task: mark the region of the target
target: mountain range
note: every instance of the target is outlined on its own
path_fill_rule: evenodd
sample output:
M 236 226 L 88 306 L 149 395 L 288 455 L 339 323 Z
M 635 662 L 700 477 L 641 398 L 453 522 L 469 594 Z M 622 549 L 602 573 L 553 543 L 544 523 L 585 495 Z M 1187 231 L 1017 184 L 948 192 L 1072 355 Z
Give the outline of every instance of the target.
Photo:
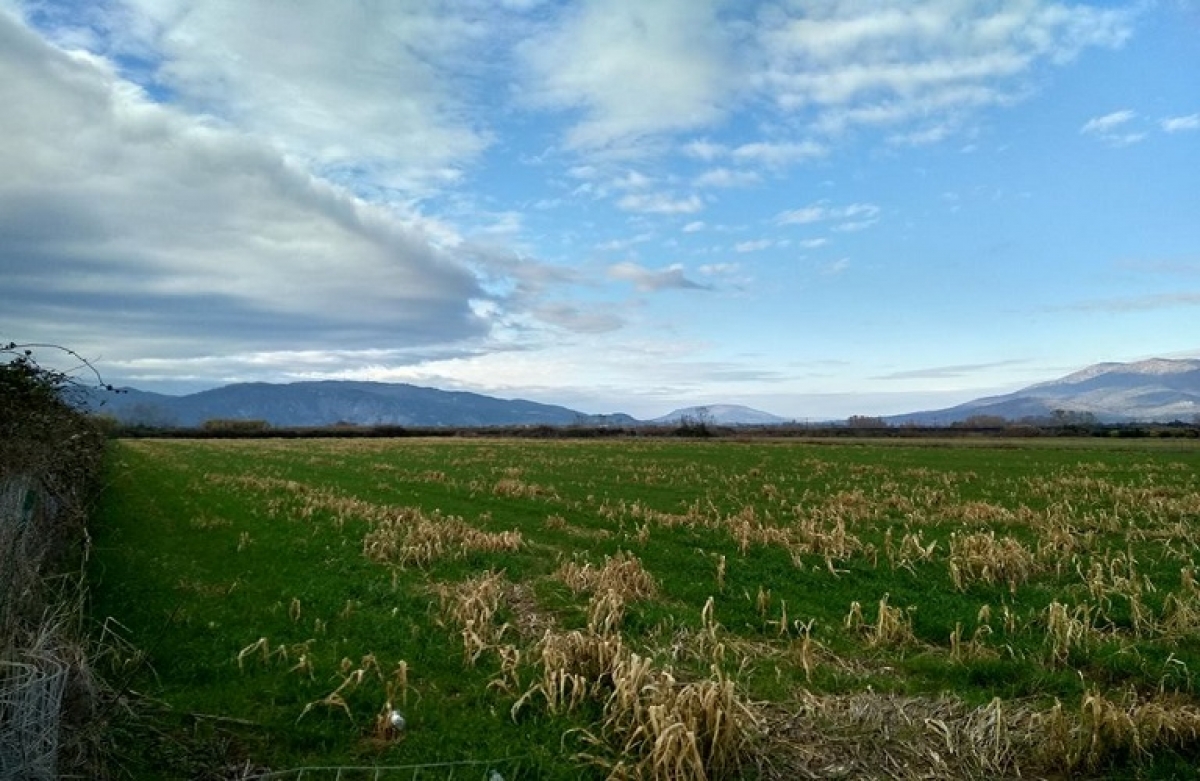
M 787 424 L 790 420 L 744 406 L 725 404 L 682 408 L 658 418 L 642 422 L 626 414 L 589 415 L 565 407 L 518 399 L 508 400 L 470 392 L 446 391 L 407 384 L 347 381 L 310 381 L 285 384 L 239 383 L 178 397 L 126 388 L 119 395 L 93 391 L 87 405 L 126 424 L 159 427 L 197 427 L 210 420 L 261 420 L 274 427 L 320 427 L 340 424 L 421 427 L 560 426 L 574 425 L 603 426 L 678 425 L 689 422 L 728 426 L 746 425 L 763 426 Z M 1102 423 L 1194 421 L 1200 414 L 1200 360 L 1153 359 L 1134 363 L 1100 363 L 1050 382 L 1039 383 L 1009 394 L 986 397 L 949 408 L 893 416 L 883 419 L 891 425 L 949 425 L 973 419 L 1053 420 L 1067 411 Z
M 1060 411 L 1088 416 L 1100 423 L 1112 423 L 1194 421 L 1200 414 L 1200 360 L 1156 358 L 1132 363 L 1099 363 L 1055 380 L 1036 384 L 1012 393 L 981 398 L 946 409 L 889 417 L 887 421 L 894 424 L 945 425 L 981 417 L 997 417 L 1012 421 L 1055 419 Z
M 517 399 L 507 400 L 470 392 L 446 391 L 407 384 L 330 380 L 281 384 L 259 383 L 238 383 L 178 397 L 132 389 L 89 399 L 89 405 L 125 424 L 158 427 L 197 427 L 211 420 L 261 420 L 274 427 L 317 427 L 337 425 L 431 427 L 477 427 L 535 425 L 632 425 L 638 422 L 628 415 L 587 415 L 565 407 Z

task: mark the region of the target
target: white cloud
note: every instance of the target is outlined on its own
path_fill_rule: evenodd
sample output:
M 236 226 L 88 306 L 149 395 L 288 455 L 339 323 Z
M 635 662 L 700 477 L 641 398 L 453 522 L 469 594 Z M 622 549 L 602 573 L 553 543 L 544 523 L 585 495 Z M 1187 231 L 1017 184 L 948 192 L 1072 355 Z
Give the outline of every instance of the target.
M 714 264 L 706 264 L 699 267 L 699 271 L 706 276 L 732 275 L 740 272 L 742 267 L 738 264 L 732 263 L 718 263 Z
M 701 211 L 704 207 L 703 201 L 695 194 L 682 198 L 663 193 L 630 193 L 619 200 L 617 206 L 626 211 L 659 214 L 689 214 Z
M 826 265 L 821 269 L 821 273 L 828 276 L 840 275 L 850 268 L 851 262 L 849 258 L 843 257 Z
M 701 139 L 688 142 L 682 146 L 683 153 L 691 157 L 706 161 L 711 161 L 728 153 L 728 149 L 726 146 Z
M 781 224 L 810 224 L 829 219 L 829 208 L 823 205 L 816 204 L 784 212 L 777 217 L 777 221 Z
M 1136 114 L 1130 110 L 1120 110 L 1088 120 L 1082 127 L 1080 132 L 1086 134 L 1106 135 L 1112 133 L 1119 127 L 1125 125 L 1135 118 Z
M 862 231 L 876 224 L 879 219 L 865 219 L 863 220 L 854 220 L 844 222 L 832 227 L 832 231 L 845 233 Z
M 88 353 L 117 361 L 135 349 L 141 357 L 175 356 L 309 349 L 317 342 L 349 349 L 400 344 L 437 350 L 485 336 L 490 325 L 473 311 L 471 301 L 487 297 L 468 265 L 455 257 L 445 227 L 418 214 L 375 206 L 311 176 L 262 142 L 151 102 L 94 56 L 62 53 L 0 12 L 0 103 L 22 108 L 0 114 L 0 249 L 0 267 L 5 268 L 4 311 L 11 328 L 41 333 Z M 102 341 L 96 323 L 103 321 L 108 338 L 120 333 L 120 346 Z
M 738 253 L 747 253 L 760 251 L 774 246 L 775 241 L 770 239 L 760 239 L 758 240 L 751 240 L 740 242 L 734 245 L 734 251 Z
M 650 233 L 642 233 L 627 238 L 610 240 L 596 245 L 595 249 L 599 251 L 608 252 L 622 252 L 630 249 L 639 244 L 645 243 L 653 239 L 654 235 Z
M 490 34 L 488 25 L 459 5 L 397 3 L 336 5 L 317 0 L 290 0 L 286 7 L 233 0 L 130 0 L 124 5 L 97 4 L 76 23 L 103 31 L 102 52 L 112 57 L 138 56 L 149 62 L 153 80 L 172 92 L 172 101 L 194 113 L 205 114 L 269 141 L 288 155 L 313 164 L 337 177 L 370 181 L 374 185 L 417 192 L 455 180 L 461 166 L 473 159 L 490 143 L 489 133 L 477 126 L 467 107 L 474 75 L 484 66 L 476 54 Z M 491 26 L 501 27 L 502 12 L 496 10 Z
M 750 162 L 773 167 L 784 166 L 806 160 L 823 156 L 829 152 L 826 146 L 813 141 L 804 141 L 800 142 L 784 142 L 780 143 L 754 142 L 741 145 L 732 150 L 732 157 L 740 162 Z
M 568 331 L 594 334 L 611 332 L 620 329 L 624 324 L 624 320 L 609 308 L 586 307 L 581 305 L 563 302 L 555 302 L 540 306 L 535 311 L 540 320 Z
M 856 203 L 841 207 L 830 207 L 824 200 L 807 206 L 783 212 L 776 217 L 776 222 L 783 225 L 792 224 L 804 225 L 833 220 L 846 220 L 847 222 L 834 229 L 849 230 L 855 229 L 844 226 L 862 224 L 862 228 L 877 221 L 880 209 L 877 205 L 866 203 Z
M 725 33 L 716 18 L 717 3 L 712 0 L 660 0 L 652 3 L 593 0 L 568 7 L 517 48 L 529 74 L 521 86 L 522 97 L 532 105 L 553 109 L 580 110 L 584 116 L 566 132 L 566 146 L 580 151 L 634 145 L 647 136 L 702 127 L 721 119 L 732 70 Z
M 687 233 L 693 233 L 701 231 L 706 228 L 706 224 L 702 221 L 692 221 L 683 226 L 682 232 Z
M 949 137 L 953 132 L 953 126 L 949 123 L 940 123 L 934 126 L 903 133 L 895 134 L 889 137 L 889 141 L 894 144 L 912 146 L 923 146 L 937 143 Z
M 1130 110 L 1121 110 L 1088 120 L 1081 128 L 1081 133 L 1098 139 L 1112 146 L 1124 146 L 1144 140 L 1146 133 L 1130 130 L 1129 126 L 1137 117 L 1136 113 Z
M 611 187 L 615 189 L 626 190 L 634 190 L 647 188 L 653 184 L 653 180 L 649 177 L 636 171 L 628 171 L 623 175 L 611 181 Z
M 1024 88 L 1022 80 L 1041 60 L 1061 65 L 1087 47 L 1119 47 L 1130 34 L 1133 10 L 1032 2 L 972 4 L 945 0 L 892 0 L 878 3 L 836 2 L 789 4 L 779 10 L 756 32 L 765 62 L 757 82 L 784 113 L 805 113 L 822 132 L 837 133 L 859 124 L 901 124 L 917 119 L 929 126 L 897 135 L 900 140 L 929 141 L 939 126 L 951 130 L 965 111 L 1018 99 Z
M 697 187 L 718 187 L 722 188 L 745 187 L 760 183 L 761 175 L 751 171 L 734 170 L 722 167 L 706 171 L 693 179 L 692 184 Z
M 1161 126 L 1164 131 L 1170 133 L 1200 129 L 1200 113 L 1184 116 L 1180 116 L 1167 118 L 1161 121 Z
M 705 286 L 693 281 L 686 276 L 682 265 L 674 264 L 664 269 L 653 270 L 632 262 L 622 262 L 609 267 L 609 274 L 613 279 L 630 282 L 641 292 L 655 292 L 672 289 L 706 289 Z

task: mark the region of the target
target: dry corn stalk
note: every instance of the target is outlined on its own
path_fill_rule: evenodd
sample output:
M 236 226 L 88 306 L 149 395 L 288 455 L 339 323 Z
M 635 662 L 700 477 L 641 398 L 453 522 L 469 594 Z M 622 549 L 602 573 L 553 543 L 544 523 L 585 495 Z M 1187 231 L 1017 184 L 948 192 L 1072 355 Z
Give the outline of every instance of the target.
M 1032 551 L 1012 537 L 997 538 L 994 531 L 964 535 L 950 534 L 949 567 L 952 581 L 960 592 L 974 582 L 994 583 L 999 582 L 1006 583 L 1013 594 L 1019 585 L 1027 581 L 1036 570 L 1036 559 Z
M 564 583 L 576 593 L 600 593 L 606 591 L 615 591 L 626 601 L 630 601 L 653 598 L 658 592 L 658 582 L 644 566 L 639 558 L 630 552 L 619 552 L 614 556 L 606 556 L 602 566 L 596 567 L 590 563 L 564 562 L 552 576 Z
M 1091 605 L 1085 603 L 1078 605 L 1072 610 L 1065 604 L 1053 601 L 1046 611 L 1046 642 L 1048 649 L 1050 663 L 1054 666 L 1061 666 L 1066 664 L 1072 649 L 1086 649 L 1096 638 L 1098 633 L 1094 625 L 1095 612 Z
M 520 531 L 488 532 L 477 529 L 458 517 L 445 515 L 436 510 L 428 515 L 419 508 L 405 507 L 396 509 L 375 519 L 372 529 L 363 538 L 363 554 L 373 560 L 400 566 L 426 566 L 433 561 L 444 558 L 459 558 L 474 551 L 491 552 L 510 552 L 518 550 L 524 545 L 524 539 Z
M 460 628 L 464 650 L 464 665 L 473 666 L 484 652 L 498 644 L 510 627 L 507 622 L 497 624 L 495 617 L 510 586 L 503 571 L 490 571 L 463 582 L 438 588 L 443 615 Z

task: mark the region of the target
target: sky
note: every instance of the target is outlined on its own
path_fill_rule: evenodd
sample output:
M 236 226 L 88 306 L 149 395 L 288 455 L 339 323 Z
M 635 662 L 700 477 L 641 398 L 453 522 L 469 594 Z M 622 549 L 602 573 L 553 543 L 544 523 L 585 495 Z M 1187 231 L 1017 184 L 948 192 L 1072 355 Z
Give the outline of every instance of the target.
M 1045 2 L 1041 0 L 454 0 L 86 0 L 0 0 L 0 340 L 65 345 L 91 360 L 107 382 L 178 394 L 235 382 L 346 379 L 402 382 L 651 418 L 688 405 L 742 404 L 801 421 L 939 408 L 1061 376 L 1099 361 L 1200 357 L 1200 0 Z

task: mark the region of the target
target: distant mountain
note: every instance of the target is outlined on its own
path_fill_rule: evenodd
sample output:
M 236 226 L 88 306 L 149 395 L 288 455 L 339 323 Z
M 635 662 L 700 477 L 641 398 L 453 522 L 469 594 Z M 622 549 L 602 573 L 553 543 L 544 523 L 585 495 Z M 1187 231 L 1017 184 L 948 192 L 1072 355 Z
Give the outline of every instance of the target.
M 665 425 L 678 424 L 685 421 L 704 422 L 726 426 L 762 426 L 777 425 L 792 422 L 787 419 L 745 406 L 726 404 L 716 404 L 705 406 L 696 406 L 678 409 L 664 416 L 650 420 L 648 423 Z
M 635 426 L 644 422 L 625 414 L 589 415 L 564 407 L 518 399 L 508 400 L 470 392 L 453 392 L 404 384 L 342 381 L 316 381 L 285 384 L 252 383 L 236 384 L 177 397 L 131 389 L 117 395 L 94 390 L 87 406 L 129 425 L 196 427 L 212 419 L 262 420 L 274 427 L 320 427 L 338 424 L 422 427 L 470 427 L 546 425 Z M 1023 419 L 1052 420 L 1058 411 L 1088 414 L 1100 423 L 1194 421 L 1200 414 L 1200 360 L 1153 359 L 1134 363 L 1100 363 L 1053 381 L 1036 384 L 1014 393 L 982 398 L 946 409 L 918 412 L 884 418 L 891 425 L 948 425 L 987 416 L 1018 422 Z M 643 423 L 674 426 L 689 420 L 724 426 L 766 426 L 786 424 L 793 421 L 741 405 L 718 404 L 683 408 Z
M 523 400 L 506 400 L 475 393 L 446 391 L 404 384 L 340 381 L 316 381 L 285 384 L 254 383 L 236 384 L 176 397 L 131 389 L 119 394 L 94 394 L 89 406 L 130 425 L 195 427 L 214 419 L 264 420 L 274 427 L 322 427 L 341 423 L 357 425 L 391 425 L 421 427 L 473 427 L 539 425 L 632 425 L 638 421 L 624 414 L 592 416 L 564 407 Z
M 963 421 L 974 416 L 996 416 L 1015 421 L 1025 418 L 1052 419 L 1057 410 L 1089 414 L 1102 423 L 1191 421 L 1200 415 L 1200 360 L 1174 360 L 1157 358 L 1133 363 L 1099 363 L 1053 381 L 1036 384 L 1010 394 L 982 398 L 947 409 L 914 413 L 886 418 L 891 424 L 945 425 Z

